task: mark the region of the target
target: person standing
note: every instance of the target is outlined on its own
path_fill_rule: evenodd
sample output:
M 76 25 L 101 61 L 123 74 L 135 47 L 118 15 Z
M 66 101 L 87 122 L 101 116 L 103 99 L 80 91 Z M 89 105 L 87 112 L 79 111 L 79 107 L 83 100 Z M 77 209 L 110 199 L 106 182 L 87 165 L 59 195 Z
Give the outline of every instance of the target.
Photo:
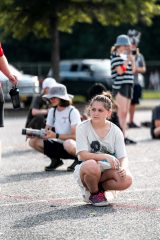
M 83 162 L 75 167 L 74 176 L 77 182 L 81 189 L 84 201 L 90 203 L 95 206 L 105 206 L 109 204 L 107 195 L 112 191 L 118 191 L 126 189 L 132 184 L 132 177 L 128 167 L 128 160 L 126 151 L 125 146 L 123 133 L 118 126 L 108 120 L 112 113 L 112 101 L 106 96 L 104 91 L 104 93 L 100 95 L 96 95 L 90 102 L 89 107 L 90 119 L 86 120 L 79 124 L 76 130 L 76 150 L 79 160 Z
M 16 76 L 13 75 L 10 70 L 9 67 L 8 61 L 5 55 L 4 56 L 4 52 L 1 44 L 0 42 L 0 70 L 9 80 L 12 84 L 12 85 L 16 85 L 18 81 Z M 4 99 L 2 87 L 1 82 L 0 85 L 0 127 L 4 127 L 4 119 L 3 121 L 4 115 Z
M 133 97 L 132 96 L 129 112 L 129 120 L 128 127 L 131 128 L 139 128 L 139 126 L 134 122 L 134 118 L 136 109 L 136 105 L 140 103 L 140 99 L 142 95 L 143 82 L 140 82 L 139 75 L 139 73 L 144 74 L 146 71 L 146 66 L 145 62 L 144 57 L 140 52 L 138 48 L 138 44 L 140 40 L 140 33 L 135 30 L 129 30 L 128 35 L 130 37 L 131 45 L 131 51 L 134 56 L 135 56 L 135 67 L 134 78 Z M 130 34 L 131 32 L 132 34 L 132 35 Z
M 135 58 L 131 53 L 131 44 L 128 36 L 126 35 L 119 35 L 116 40 L 116 44 L 112 47 L 111 52 L 111 67 L 113 83 L 112 87 L 113 91 L 113 95 L 115 98 L 115 102 L 117 106 L 118 110 L 118 114 L 120 125 L 121 128 L 125 138 L 125 143 L 128 144 L 132 144 L 136 143 L 132 140 L 126 137 L 127 117 L 133 92 L 133 87 L 135 67 Z

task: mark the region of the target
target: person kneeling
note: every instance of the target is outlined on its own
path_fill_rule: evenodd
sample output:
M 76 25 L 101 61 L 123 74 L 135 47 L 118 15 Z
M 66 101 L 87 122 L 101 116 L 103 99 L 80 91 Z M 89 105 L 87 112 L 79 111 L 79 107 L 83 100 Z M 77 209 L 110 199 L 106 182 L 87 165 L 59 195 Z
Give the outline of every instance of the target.
M 46 129 L 45 135 L 43 140 L 37 137 L 32 137 L 29 141 L 29 145 L 36 150 L 41 152 L 48 156 L 51 160 L 51 164 L 45 168 L 46 171 L 50 171 L 54 170 L 63 164 L 63 161 L 60 159 L 74 159 L 73 164 L 66 169 L 69 171 L 73 171 L 75 167 L 78 163 L 78 160 L 76 156 L 76 148 L 75 135 L 76 127 L 81 121 L 79 112 L 76 108 L 71 105 L 71 100 L 72 96 L 67 94 L 66 87 L 62 84 L 58 84 L 50 89 L 48 94 L 44 95 L 43 97 L 48 99 L 54 108 L 50 108 L 47 117 L 45 131 Z

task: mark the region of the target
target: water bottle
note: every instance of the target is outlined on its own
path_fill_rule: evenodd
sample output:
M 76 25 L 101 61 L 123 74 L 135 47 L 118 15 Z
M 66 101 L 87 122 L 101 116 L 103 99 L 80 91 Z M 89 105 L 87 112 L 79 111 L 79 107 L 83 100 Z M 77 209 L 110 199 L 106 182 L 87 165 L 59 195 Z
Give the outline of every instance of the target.
M 15 109 L 20 108 L 20 102 L 19 93 L 19 89 L 15 86 L 13 86 L 9 92 L 9 96 L 10 95 L 14 110 Z

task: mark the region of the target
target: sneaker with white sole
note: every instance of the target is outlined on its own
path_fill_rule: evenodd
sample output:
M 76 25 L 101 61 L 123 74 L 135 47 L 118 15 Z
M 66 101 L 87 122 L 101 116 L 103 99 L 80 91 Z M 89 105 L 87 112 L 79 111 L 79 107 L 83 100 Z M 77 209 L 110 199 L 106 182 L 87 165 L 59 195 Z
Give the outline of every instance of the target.
M 112 190 L 108 190 L 110 191 L 106 191 L 104 192 L 105 196 L 109 202 L 111 202 L 118 197 L 117 196 L 118 191 Z
M 105 206 L 109 205 L 109 203 L 106 198 L 104 192 L 99 192 L 96 194 L 91 194 L 89 198 L 89 202 L 93 205 L 98 206 Z
M 89 199 L 91 195 L 89 191 L 88 190 L 83 188 L 82 191 L 82 193 L 83 201 L 87 203 L 90 203 Z

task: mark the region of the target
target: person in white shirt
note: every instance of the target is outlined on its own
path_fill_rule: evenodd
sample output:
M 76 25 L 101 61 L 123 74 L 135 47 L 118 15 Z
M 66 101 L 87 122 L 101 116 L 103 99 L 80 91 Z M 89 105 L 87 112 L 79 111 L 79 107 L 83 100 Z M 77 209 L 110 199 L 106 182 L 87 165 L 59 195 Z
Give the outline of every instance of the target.
M 29 143 L 31 147 L 43 153 L 48 156 L 51 160 L 51 164 L 44 169 L 47 171 L 51 171 L 62 165 L 63 163 L 61 159 L 73 159 L 75 160 L 72 165 L 67 168 L 68 171 L 73 171 L 75 166 L 78 164 L 78 160 L 76 156 L 76 146 L 75 137 L 76 127 L 81 121 L 80 113 L 76 108 L 71 105 L 71 98 L 74 96 L 68 95 L 66 87 L 62 84 L 57 84 L 57 85 L 49 89 L 49 93 L 43 96 L 43 97 L 49 100 L 53 108 L 50 108 L 47 117 L 45 130 L 47 130 L 45 134 L 44 139 L 42 139 L 35 137 L 30 139 Z
M 76 132 L 76 150 L 79 160 L 83 162 L 75 167 L 74 175 L 77 182 L 81 188 L 84 200 L 96 206 L 103 206 L 108 205 L 107 196 L 107 192 L 113 191 L 118 191 L 126 189 L 132 184 L 132 177 L 130 172 L 128 168 L 128 162 L 123 133 L 116 125 L 109 120 L 111 116 L 112 112 L 112 101 L 105 94 L 100 95 L 96 95 L 90 102 L 89 109 L 90 119 L 85 121 L 78 125 Z

